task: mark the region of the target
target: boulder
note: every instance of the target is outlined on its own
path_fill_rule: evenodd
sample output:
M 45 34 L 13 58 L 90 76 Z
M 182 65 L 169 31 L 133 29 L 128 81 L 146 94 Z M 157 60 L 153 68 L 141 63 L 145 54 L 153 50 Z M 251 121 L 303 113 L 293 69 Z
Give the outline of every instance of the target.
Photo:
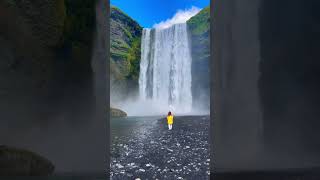
M 111 117 L 126 117 L 127 115 L 127 113 L 119 109 L 114 108 L 110 108 L 110 111 Z
M 45 176 L 50 175 L 53 173 L 54 169 L 54 165 L 47 159 L 43 157 L 36 153 L 32 152 L 28 150 L 0 145 L 0 176 Z

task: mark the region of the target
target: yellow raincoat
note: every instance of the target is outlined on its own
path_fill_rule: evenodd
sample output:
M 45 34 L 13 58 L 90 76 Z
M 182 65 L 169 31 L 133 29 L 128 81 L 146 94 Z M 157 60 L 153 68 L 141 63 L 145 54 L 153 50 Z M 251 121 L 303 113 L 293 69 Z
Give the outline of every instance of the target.
M 169 115 L 168 117 L 167 115 L 167 123 L 169 124 L 173 124 L 173 115 Z

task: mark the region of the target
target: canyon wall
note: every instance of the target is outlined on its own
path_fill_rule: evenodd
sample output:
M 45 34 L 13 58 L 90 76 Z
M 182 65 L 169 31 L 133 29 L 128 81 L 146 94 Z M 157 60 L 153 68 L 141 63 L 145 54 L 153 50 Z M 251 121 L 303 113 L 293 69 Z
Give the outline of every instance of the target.
M 102 50 L 105 55 L 100 55 L 96 48 L 101 48 L 106 41 L 105 39 L 99 40 L 100 44 L 96 44 L 96 38 L 101 37 L 96 30 L 96 1 L 87 0 L 60 0 L 56 1 L 28 0 L 24 1 L 6 0 L 0 2 L 0 67 L 1 71 L 0 86 L 0 107 L 1 111 L 0 138 L 0 144 L 28 149 L 46 157 L 54 164 L 56 173 L 71 172 L 104 171 L 105 141 L 105 120 L 96 116 L 97 108 L 103 106 L 106 95 L 101 92 L 101 88 L 105 93 L 106 88 L 102 86 L 106 81 L 98 82 L 102 85 L 97 86 L 97 78 L 102 71 L 106 74 L 105 69 L 97 69 L 97 66 L 92 66 L 93 61 L 105 65 L 96 59 L 106 60 L 106 49 Z M 104 5 L 100 5 L 97 9 L 101 11 L 108 3 L 104 1 Z
M 230 171 L 234 169 L 249 169 L 255 167 L 259 145 L 259 137 L 262 131 L 262 123 L 258 90 L 260 51 L 258 24 L 258 14 L 259 0 L 245 0 L 241 1 L 235 0 L 230 0 L 226 1 L 218 0 L 213 2 L 213 29 L 211 33 L 212 47 L 212 69 L 211 94 L 212 102 L 214 102 L 211 106 L 211 112 L 213 112 L 213 122 L 212 126 L 214 153 L 213 157 L 214 161 L 213 166 L 217 171 Z
M 319 144 L 317 140 L 320 136 L 319 131 L 320 126 L 318 114 L 320 105 L 319 96 L 319 86 L 320 66 L 319 59 L 320 15 L 317 10 L 320 5 L 318 1 L 308 1 L 296 0 L 290 1 L 262 0 L 238 1 L 234 0 L 222 1 L 216 0 L 214 6 L 213 54 L 213 78 L 211 91 L 213 100 L 214 123 L 213 128 L 214 137 L 215 163 L 216 171 L 245 170 L 272 169 L 304 168 L 318 166 L 320 161 Z

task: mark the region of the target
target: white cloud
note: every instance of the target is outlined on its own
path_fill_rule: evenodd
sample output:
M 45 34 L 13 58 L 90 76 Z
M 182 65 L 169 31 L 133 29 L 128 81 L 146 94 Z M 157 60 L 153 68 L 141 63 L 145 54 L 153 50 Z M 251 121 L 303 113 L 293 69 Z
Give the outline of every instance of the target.
M 170 19 L 164 20 L 166 21 L 162 21 L 159 23 L 157 23 L 153 25 L 153 28 L 157 28 L 164 29 L 169 27 L 173 25 L 173 24 L 184 23 L 188 20 L 193 16 L 197 14 L 201 9 L 197 7 L 193 6 L 189 9 L 183 10 L 178 10 L 174 16 Z

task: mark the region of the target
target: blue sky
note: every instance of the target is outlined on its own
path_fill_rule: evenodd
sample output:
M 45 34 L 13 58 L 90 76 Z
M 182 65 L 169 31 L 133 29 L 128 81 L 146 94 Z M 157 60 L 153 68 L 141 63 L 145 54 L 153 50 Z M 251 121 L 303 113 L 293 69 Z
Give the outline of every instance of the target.
M 153 27 L 156 24 L 162 22 L 162 25 L 167 20 L 172 18 L 177 12 L 179 10 L 188 11 L 184 13 L 179 13 L 180 15 L 187 16 L 195 12 L 198 9 L 194 8 L 192 10 L 192 6 L 202 9 L 210 4 L 210 0 L 110 0 L 111 5 L 113 5 L 119 8 L 139 23 L 142 27 L 149 28 Z M 174 19 L 181 19 L 181 17 L 177 17 Z M 165 23 L 169 23 L 168 21 Z

